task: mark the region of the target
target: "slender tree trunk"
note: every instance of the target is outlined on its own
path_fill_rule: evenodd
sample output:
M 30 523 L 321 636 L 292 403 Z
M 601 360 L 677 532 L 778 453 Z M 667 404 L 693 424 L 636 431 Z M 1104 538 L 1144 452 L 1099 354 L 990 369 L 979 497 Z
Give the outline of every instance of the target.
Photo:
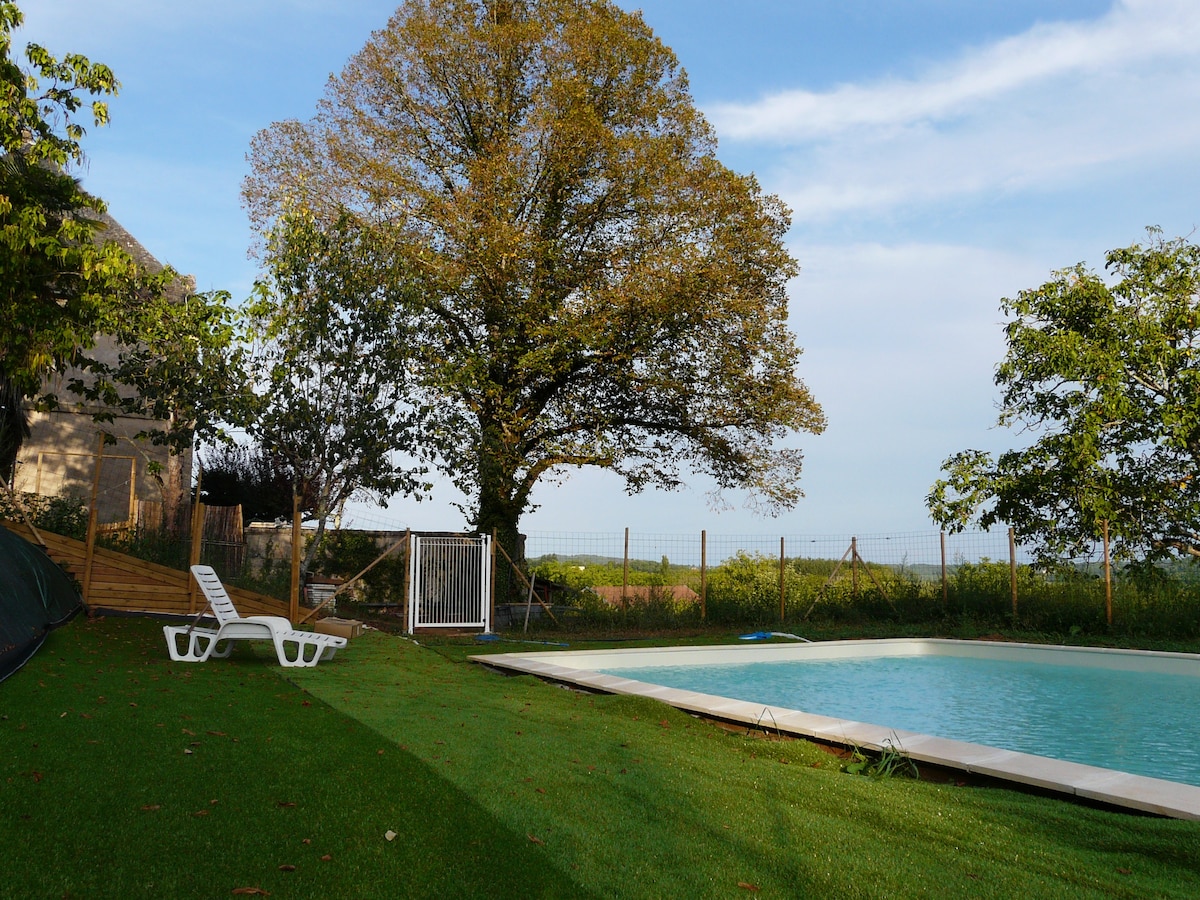
M 5 482 L 12 483 L 17 456 L 21 447 L 30 434 L 27 415 L 24 404 L 25 396 L 8 378 L 0 373 L 0 476 Z

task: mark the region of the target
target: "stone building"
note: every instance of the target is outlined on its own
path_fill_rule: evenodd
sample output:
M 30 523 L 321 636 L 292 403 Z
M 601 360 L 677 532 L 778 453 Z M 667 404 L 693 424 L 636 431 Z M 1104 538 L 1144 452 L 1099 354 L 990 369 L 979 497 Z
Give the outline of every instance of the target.
M 52 412 L 29 411 L 30 436 L 19 451 L 14 482 L 16 490 L 46 496 L 69 496 L 88 501 L 96 475 L 100 430 L 117 439 L 103 448 L 97 506 L 99 523 L 113 525 L 157 524 L 163 521 L 164 507 L 168 514 L 186 504 L 191 480 L 192 452 L 171 456 L 166 448 L 133 436 L 153 426 L 152 420 L 113 410 L 113 421 L 99 424 L 93 418 L 98 408 L 82 404 L 66 387 L 71 378 L 81 376 L 77 370 L 50 375 L 44 388 L 58 397 L 62 407 Z M 141 265 L 156 273 L 164 267 L 132 235 L 107 213 L 102 217 L 105 227 L 98 239 L 115 241 Z M 113 339 L 100 335 L 91 354 L 102 361 L 115 364 L 120 349 Z M 167 291 L 183 298 L 194 291 L 194 279 L 180 276 Z

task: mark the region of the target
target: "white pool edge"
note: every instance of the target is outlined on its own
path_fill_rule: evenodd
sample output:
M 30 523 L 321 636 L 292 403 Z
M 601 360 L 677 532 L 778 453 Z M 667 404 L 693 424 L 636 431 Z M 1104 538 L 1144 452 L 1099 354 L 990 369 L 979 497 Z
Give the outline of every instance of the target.
M 945 654 L 1013 658 L 1146 671 L 1200 673 L 1200 657 L 1188 654 L 937 639 L 890 639 L 875 641 L 840 641 L 788 644 L 520 652 L 471 656 L 472 661 L 497 668 L 531 675 L 597 692 L 647 697 L 699 715 L 842 746 L 858 746 L 875 752 L 894 745 L 915 761 L 1162 816 L 1200 820 L 1200 787 L 1072 762 L 860 722 L 652 684 L 595 671 L 619 666 L 682 665 L 717 661 L 734 663 L 785 659 Z

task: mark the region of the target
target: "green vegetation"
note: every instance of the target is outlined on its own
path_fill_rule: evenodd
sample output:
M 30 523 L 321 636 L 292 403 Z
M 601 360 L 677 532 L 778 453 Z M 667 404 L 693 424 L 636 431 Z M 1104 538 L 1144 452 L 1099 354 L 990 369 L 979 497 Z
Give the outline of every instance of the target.
M 472 647 L 448 642 L 431 649 L 378 633 L 365 634 L 328 665 L 286 674 L 244 645 L 229 660 L 192 667 L 167 661 L 157 624 L 139 619 L 77 621 L 56 633 L 25 669 L 0 685 L 0 832 L 6 856 L 4 891 L 9 896 L 225 896 L 252 886 L 279 896 L 716 897 L 758 891 L 764 896 L 1191 897 L 1200 863 L 1200 824 L 1108 812 L 1002 789 L 844 775 L 838 759 L 805 742 L 731 732 L 647 700 L 577 694 L 527 678 L 507 678 L 460 660 Z
M 1147 244 L 1112 250 L 1106 256 L 1107 279 L 1080 264 L 1058 272 L 1044 285 L 1002 301 L 1007 349 L 994 379 L 1003 392 L 998 424 L 1026 430 L 1037 439 L 996 457 L 978 450 L 962 450 L 942 463 L 946 477 L 934 484 L 926 501 L 933 519 L 949 530 L 1000 523 L 1012 526 L 1020 543 L 1048 562 L 1088 551 L 1108 527 L 1114 559 L 1151 564 L 1158 560 L 1200 555 L 1200 482 L 1194 477 L 1200 460 L 1200 315 L 1196 315 L 1200 279 L 1200 246 L 1184 238 L 1169 240 L 1152 227 Z
M 1081 638 L 1193 640 L 1200 636 L 1200 592 L 1196 587 L 1197 566 L 1189 562 L 1122 572 L 1114 579 L 1113 625 L 1107 623 L 1103 581 L 1088 568 L 1052 570 L 1026 565 L 1017 566 L 1018 610 L 1013 616 L 1010 564 L 984 559 L 975 563 L 959 562 L 949 569 L 945 598 L 936 569 L 859 564 L 856 583 L 850 565 L 827 559 L 785 559 L 783 578 L 784 618 L 780 618 L 780 566 L 777 558 L 741 552 L 707 571 L 706 614 L 702 623 L 699 605 L 658 598 L 617 607 L 603 603 L 585 589 L 592 585 L 622 585 L 623 567 L 620 560 L 546 557 L 531 561 L 537 578 L 567 587 L 560 600 L 578 609 L 569 627 L 618 633 L 632 629 L 693 629 L 701 625 L 816 629 L 883 626 L 946 634 L 965 629 L 974 634 L 1017 628 L 1055 641 Z M 699 568 L 671 564 L 665 559 L 660 563 L 630 560 L 630 585 L 684 585 L 700 590 Z

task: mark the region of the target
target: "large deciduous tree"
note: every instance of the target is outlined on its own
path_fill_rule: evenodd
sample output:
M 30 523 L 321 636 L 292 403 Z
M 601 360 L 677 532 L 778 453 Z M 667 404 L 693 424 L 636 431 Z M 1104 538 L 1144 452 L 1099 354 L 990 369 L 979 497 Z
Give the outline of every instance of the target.
M 410 338 L 402 348 L 414 406 L 427 410 L 436 453 L 427 454 L 472 498 L 471 523 L 510 542 L 538 481 L 577 466 L 599 466 L 623 475 L 629 490 L 680 486 L 684 468 L 711 475 L 719 489 L 743 489 L 773 512 L 797 501 L 801 452 L 778 444 L 794 431 L 823 429 L 823 413 L 795 372 L 800 351 L 786 324 L 786 284 L 798 268 L 783 244 L 790 216 L 779 200 L 718 162 L 714 133 L 695 108 L 677 60 L 640 19 L 605 0 L 408 0 L 330 84 L 313 120 L 277 123 L 254 138 L 244 195 L 254 223 L 266 232 L 290 206 L 301 203 L 326 223 L 350 213 L 386 246 L 394 278 L 411 286 L 394 308 Z
M 932 516 L 944 526 L 959 529 L 971 523 L 1012 525 L 1018 537 L 1048 559 L 1084 554 L 1094 547 L 1107 520 L 1118 555 L 1141 562 L 1178 554 L 1200 557 L 1200 307 L 1200 247 L 1184 239 L 1166 240 L 1153 228 L 1148 243 L 1112 251 L 1107 255 L 1108 281 L 1081 265 L 1062 271 L 1040 287 L 1002 302 L 1011 320 L 1006 326 L 1007 354 L 997 370 L 996 382 L 1004 391 L 999 424 L 1023 426 L 1038 437 L 1029 446 L 993 456 L 973 449 L 952 456 L 942 465 L 947 477 L 936 483 L 928 499 Z

